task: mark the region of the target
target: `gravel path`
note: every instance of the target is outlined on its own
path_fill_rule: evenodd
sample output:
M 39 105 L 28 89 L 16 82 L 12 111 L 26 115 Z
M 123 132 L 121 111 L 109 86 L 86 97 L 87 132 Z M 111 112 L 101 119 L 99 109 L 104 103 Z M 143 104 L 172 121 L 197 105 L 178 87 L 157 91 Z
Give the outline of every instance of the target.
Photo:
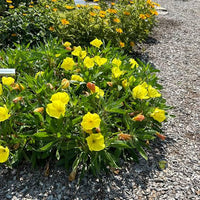
M 25 166 L 20 170 L 10 170 L 0 167 L 0 199 L 27 200 L 45 199 L 50 200 L 62 199 L 77 200 L 90 200 L 94 199 L 99 200 L 120 200 L 118 199 L 129 200 L 138 199 L 145 200 L 162 199 L 171 200 L 175 199 L 180 200 L 196 200 L 200 199 L 200 155 L 199 151 L 200 141 L 200 40 L 200 0 L 157 0 L 167 10 L 169 14 L 158 16 L 159 23 L 152 36 L 141 48 L 143 51 L 142 58 L 148 60 L 156 66 L 161 71 L 158 75 L 161 83 L 164 86 L 163 95 L 167 100 L 168 104 L 175 107 L 171 113 L 176 115 L 176 118 L 172 119 L 164 125 L 164 129 L 167 139 L 163 142 L 157 140 L 152 144 L 153 149 L 149 154 L 149 159 L 147 162 L 141 159 L 139 164 L 131 163 L 125 163 L 118 174 L 103 175 L 99 178 L 95 178 L 90 175 L 86 176 L 81 184 L 77 185 L 75 181 L 70 183 L 68 180 L 68 175 L 63 169 L 55 168 L 51 168 L 49 177 L 43 177 L 43 171 L 30 170 L 30 166 Z M 161 160 L 167 160 L 167 166 L 165 170 L 159 170 L 158 163 Z

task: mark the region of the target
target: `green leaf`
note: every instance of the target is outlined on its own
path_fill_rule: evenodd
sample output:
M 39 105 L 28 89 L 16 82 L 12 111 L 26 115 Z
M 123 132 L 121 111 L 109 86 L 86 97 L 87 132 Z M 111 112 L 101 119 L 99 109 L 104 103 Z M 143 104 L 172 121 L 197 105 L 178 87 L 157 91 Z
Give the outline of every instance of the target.
M 43 132 L 38 132 L 32 135 L 35 137 L 40 137 L 41 138 L 47 137 L 51 136 L 47 134 L 49 133 Z
M 39 151 L 43 152 L 41 151 L 47 151 L 48 150 L 53 146 L 54 142 L 53 141 L 49 143 L 42 147 L 37 150 Z
M 117 140 L 113 142 L 109 145 L 112 147 L 121 148 L 130 148 L 128 149 L 132 148 L 125 142 L 120 140 Z
M 119 167 L 116 163 L 114 159 L 109 152 L 105 151 L 104 151 L 106 158 L 111 162 L 109 163 L 113 166 L 111 167 L 119 168 Z

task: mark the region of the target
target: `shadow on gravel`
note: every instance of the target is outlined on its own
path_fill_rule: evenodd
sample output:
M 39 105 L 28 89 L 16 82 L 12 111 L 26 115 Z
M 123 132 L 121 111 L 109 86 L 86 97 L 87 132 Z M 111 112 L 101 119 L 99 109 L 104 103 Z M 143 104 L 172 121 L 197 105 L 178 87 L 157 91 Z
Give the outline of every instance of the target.
M 0 169 L 0 200 L 13 199 L 23 199 L 60 200 L 64 199 L 77 200 L 94 200 L 117 199 L 129 199 L 130 195 L 135 194 L 136 196 L 134 189 L 141 188 L 144 192 L 147 188 L 148 183 L 151 179 L 155 182 L 164 182 L 164 180 L 156 178 L 160 170 L 159 163 L 161 161 L 167 161 L 165 157 L 166 149 L 175 142 L 172 138 L 166 138 L 165 142 L 157 139 L 150 144 L 151 150 L 148 150 L 148 162 L 139 156 L 139 164 L 132 161 L 123 163 L 121 169 L 107 174 L 103 172 L 98 178 L 90 174 L 85 176 L 79 184 L 77 184 L 77 180 L 70 182 L 68 180 L 68 174 L 64 168 L 56 167 L 52 164 L 50 166 L 49 177 L 44 177 L 44 169 L 32 170 L 29 165 L 20 166 L 20 168 L 11 170 L 7 169 Z

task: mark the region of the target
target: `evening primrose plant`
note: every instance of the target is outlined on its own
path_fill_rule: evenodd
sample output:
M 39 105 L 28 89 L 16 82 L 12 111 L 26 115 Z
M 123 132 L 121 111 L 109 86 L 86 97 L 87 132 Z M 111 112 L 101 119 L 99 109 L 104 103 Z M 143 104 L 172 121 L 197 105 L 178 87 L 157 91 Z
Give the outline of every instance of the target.
M 149 147 L 149 142 L 157 137 L 165 139 L 161 129 L 161 123 L 167 120 L 169 116 L 167 112 L 169 108 L 166 104 L 161 92 L 162 87 L 157 82 L 156 69 L 147 64 L 124 55 L 120 49 L 114 48 L 100 40 L 96 38 L 90 42 L 90 47 L 73 46 L 71 41 L 65 41 L 54 53 L 54 65 L 47 59 L 43 59 L 43 64 L 40 69 L 36 68 L 35 73 L 20 70 L 14 77 L 3 76 L 0 80 L 0 155 L 2 155 L 1 162 L 5 162 L 9 165 L 15 164 L 25 159 L 35 166 L 53 159 L 57 159 L 57 163 L 63 165 L 69 170 L 71 170 L 70 179 L 73 179 L 76 173 L 83 173 L 89 169 L 95 174 L 110 168 L 119 168 L 120 159 L 137 158 L 138 152 L 144 159 L 148 159 L 145 152 Z M 36 52 L 43 58 L 45 53 L 43 48 L 41 55 L 39 50 Z M 34 60 L 27 59 L 27 64 L 30 63 L 34 65 Z M 47 54 L 52 51 L 48 48 Z

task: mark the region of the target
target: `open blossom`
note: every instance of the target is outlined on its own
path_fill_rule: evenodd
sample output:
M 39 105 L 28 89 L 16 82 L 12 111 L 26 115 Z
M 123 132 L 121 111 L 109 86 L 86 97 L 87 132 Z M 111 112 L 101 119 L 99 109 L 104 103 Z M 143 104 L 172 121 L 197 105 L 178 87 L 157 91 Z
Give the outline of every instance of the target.
M 100 96 L 103 97 L 104 95 L 104 91 L 97 86 L 95 86 L 95 92 L 94 92 L 91 90 L 92 93 L 97 93 L 96 98 L 99 98 Z
M 64 59 L 62 65 L 61 63 L 61 68 L 65 69 L 66 71 L 69 70 L 73 70 L 73 65 L 74 67 L 75 63 L 73 59 L 73 58 L 68 57 Z
M 11 77 L 2 77 L 2 82 L 3 84 L 8 86 L 12 85 L 15 81 L 15 79 Z
M 82 82 L 84 82 L 84 80 L 81 76 L 77 75 L 72 75 L 71 78 L 71 80 Z
M 90 68 L 92 68 L 94 66 L 94 62 L 93 58 L 91 58 L 87 56 L 84 60 L 84 62 L 83 62 L 85 67 Z
M 68 104 L 69 100 L 70 99 L 68 94 L 65 92 L 58 92 L 52 95 L 50 100 L 53 102 L 56 101 L 60 101 L 64 104 Z
M 124 71 L 121 71 L 119 67 L 113 67 L 112 70 L 112 74 L 114 78 L 117 78 L 124 74 Z
M 148 87 L 148 96 L 151 98 L 160 97 L 161 95 L 157 90 L 150 85 Z
M 10 116 L 9 111 L 6 106 L 5 104 L 3 108 L 1 105 L 0 110 L 0 122 L 7 120 L 11 115 Z
M 123 62 L 119 59 L 115 58 L 112 60 L 112 64 L 117 66 L 118 68 L 121 64 Z
M 2 146 L 0 146 L 0 163 L 3 163 L 7 161 L 9 156 L 9 151 L 8 147 L 5 147 L 5 148 Z
M 93 59 L 95 63 L 99 66 L 100 66 L 104 65 L 107 61 L 107 59 L 106 58 L 102 58 L 99 56 L 95 56 Z
M 121 28 L 116 28 L 116 32 L 121 33 L 119 34 L 123 33 L 123 30 Z
M 166 119 L 165 112 L 164 110 L 157 108 L 155 108 L 153 112 L 154 113 L 152 113 L 149 115 L 157 121 L 160 122 L 162 122 Z
M 84 59 L 86 57 L 87 53 L 86 51 L 82 51 L 82 50 L 81 46 L 77 46 L 79 47 L 75 47 L 74 51 L 72 51 L 72 55 L 76 56 L 82 59 Z
M 103 44 L 102 41 L 96 38 L 95 40 L 94 38 L 94 40 L 90 42 L 90 44 L 98 48 Z
M 89 134 L 91 135 L 86 138 L 87 144 L 89 148 L 90 151 L 100 151 L 104 149 L 105 147 L 104 140 L 104 136 L 100 133 L 96 133 L 98 134 Z
M 71 23 L 69 21 L 65 19 L 61 19 L 61 23 L 64 25 L 67 25 Z
M 65 104 L 61 101 L 57 100 L 59 101 L 53 101 L 52 103 L 48 104 L 47 105 L 46 111 L 48 115 L 57 119 L 61 118 L 60 117 L 65 115 Z
M 98 128 L 100 125 L 101 120 L 98 114 L 95 113 L 93 114 L 89 112 L 83 116 L 83 119 L 81 123 L 82 128 L 86 130 L 89 130 L 94 128 Z
M 142 100 L 143 99 L 148 99 L 149 98 L 147 89 L 143 86 L 141 85 L 136 86 L 135 88 L 133 88 L 132 92 L 133 98 L 137 98 Z

